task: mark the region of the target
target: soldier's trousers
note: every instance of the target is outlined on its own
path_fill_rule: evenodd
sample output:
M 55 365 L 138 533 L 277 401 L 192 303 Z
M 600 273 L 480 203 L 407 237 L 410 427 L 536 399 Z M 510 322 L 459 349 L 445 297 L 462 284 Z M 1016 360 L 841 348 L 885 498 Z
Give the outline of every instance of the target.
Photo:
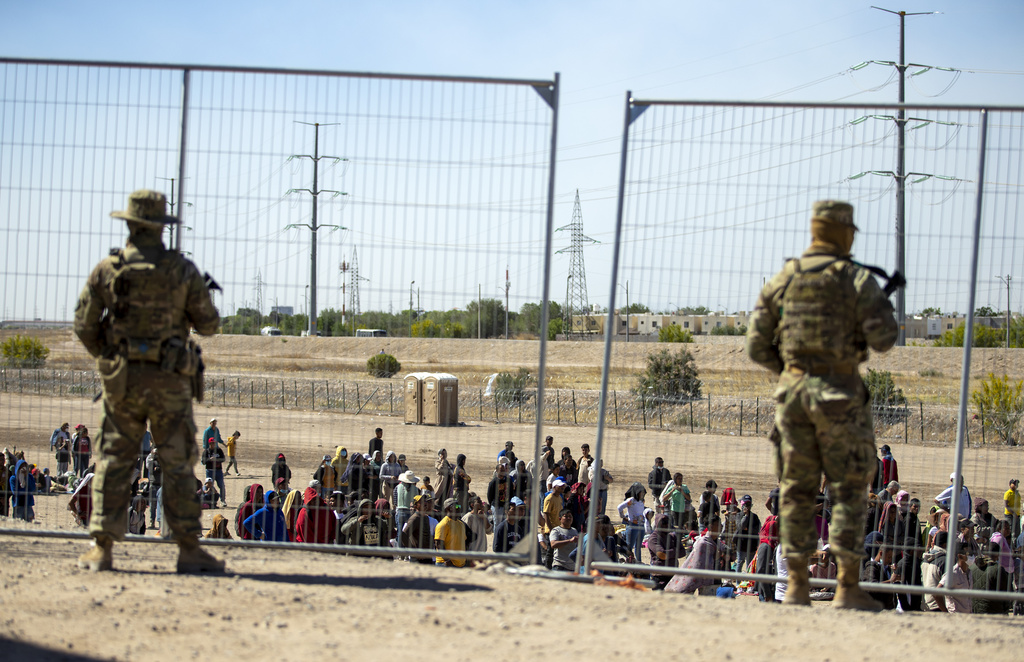
M 836 555 L 863 556 L 863 534 L 866 515 L 866 488 L 875 467 L 875 450 L 871 411 L 860 375 L 818 377 L 793 375 L 783 372 L 776 393 L 776 425 L 782 437 L 779 448 L 780 494 L 780 533 L 783 555 L 804 554 L 815 550 L 818 537 L 814 525 L 814 510 L 822 473 L 827 477 L 832 506 L 829 539 L 830 548 Z
M 201 532 L 199 519 L 201 512 L 196 492 L 196 480 L 193 469 L 199 455 L 195 439 L 196 427 L 193 419 L 191 386 L 188 379 L 177 374 L 161 371 L 157 364 L 129 363 L 126 395 L 119 402 L 110 402 L 104 392 L 101 432 L 98 436 L 96 470 L 92 485 L 94 505 L 89 525 L 90 535 L 122 540 L 127 530 L 127 513 L 130 500 L 131 474 L 139 458 L 140 441 L 149 422 L 162 474 L 163 498 L 163 520 L 177 539 L 198 537 Z

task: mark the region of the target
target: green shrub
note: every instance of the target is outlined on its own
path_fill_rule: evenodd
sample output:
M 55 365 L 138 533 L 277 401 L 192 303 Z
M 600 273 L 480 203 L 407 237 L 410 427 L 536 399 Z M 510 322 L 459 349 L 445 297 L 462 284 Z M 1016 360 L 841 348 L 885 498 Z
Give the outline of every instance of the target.
M 693 335 L 690 330 L 684 328 L 676 323 L 659 328 L 658 335 L 658 342 L 677 343 L 694 343 Z
M 1014 382 L 1009 380 L 1007 376 L 997 377 L 990 372 L 988 378 L 980 383 L 979 388 L 971 392 L 971 401 L 979 409 L 984 426 L 996 432 L 1002 442 L 1010 446 L 1017 446 L 1016 430 L 1024 414 L 1024 380 Z
M 502 372 L 497 374 L 494 381 L 493 388 L 494 396 L 499 404 L 509 406 L 522 403 L 529 398 L 531 389 L 535 381 L 526 368 L 520 368 L 516 373 Z
M 700 398 L 702 385 L 693 355 L 683 347 L 675 354 L 666 349 L 651 353 L 646 358 L 646 368 L 638 377 L 637 383 L 633 390 L 635 395 L 651 400 L 677 402 Z
M 747 327 L 744 324 L 739 326 L 728 326 L 714 327 L 709 331 L 709 335 L 724 336 L 732 336 L 745 335 L 747 331 Z
M 975 324 L 973 330 L 974 340 L 972 346 L 987 348 L 1002 347 L 1005 341 L 1005 330 L 995 329 L 986 326 Z M 956 328 L 947 331 L 934 341 L 934 347 L 963 347 L 966 324 L 961 322 Z
M 891 373 L 870 368 L 864 378 L 864 382 L 870 397 L 875 420 L 888 425 L 894 424 L 904 419 L 908 414 L 906 407 L 907 401 L 901 388 L 897 387 Z
M 5 365 L 26 368 L 38 368 L 44 364 L 50 352 L 36 337 L 16 335 L 4 341 L 0 346 Z
M 383 353 L 379 353 L 367 360 L 367 370 L 370 375 L 380 378 L 390 378 L 401 370 L 401 365 L 395 357 L 389 354 Z

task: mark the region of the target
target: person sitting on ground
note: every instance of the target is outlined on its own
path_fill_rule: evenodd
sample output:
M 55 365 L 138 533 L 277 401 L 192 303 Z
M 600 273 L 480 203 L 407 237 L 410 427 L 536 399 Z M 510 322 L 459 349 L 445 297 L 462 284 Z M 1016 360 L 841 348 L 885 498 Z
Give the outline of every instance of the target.
M 68 504 L 68 508 L 72 513 L 77 525 L 88 528 L 93 506 L 92 492 L 91 485 L 94 474 L 90 470 L 78 483 L 73 492 Z
M 678 563 L 679 546 L 678 541 L 678 535 L 673 526 L 671 518 L 666 512 L 665 504 L 659 503 L 652 525 L 652 533 L 646 545 L 651 556 L 650 565 L 657 567 L 676 567 Z M 670 575 L 660 575 L 652 573 L 652 577 L 657 583 L 659 588 L 663 588 L 667 584 L 671 577 Z
M 997 519 L 989 512 L 989 504 L 986 499 L 980 498 L 975 501 L 975 511 L 971 519 L 974 526 L 974 534 L 981 548 L 987 547 L 988 543 L 991 539 Z
M 232 537 L 228 529 L 228 520 L 222 515 L 218 513 L 214 515 L 211 527 L 203 537 L 207 539 L 223 539 L 230 540 Z
M 968 553 L 959 542 L 954 545 L 954 552 L 956 556 L 956 561 L 949 575 L 943 574 L 937 585 L 938 588 L 949 588 L 955 590 L 973 590 L 973 579 L 968 562 Z M 972 613 L 972 599 L 961 595 L 954 594 L 945 596 L 945 611 L 952 613 Z
M 866 561 L 860 575 L 860 581 L 864 583 L 892 584 L 900 583 L 899 577 L 895 572 L 895 566 L 893 556 L 894 538 L 885 538 L 873 557 Z M 870 596 L 883 605 L 884 610 L 894 610 L 896 606 L 896 594 L 889 592 L 868 592 Z
M 219 498 L 219 495 L 214 486 L 214 478 L 206 478 L 202 486 L 197 492 L 200 503 L 202 509 L 216 509 Z
M 948 538 L 948 532 L 940 531 L 935 536 L 934 545 L 922 555 L 921 570 L 921 578 L 922 586 L 929 588 L 936 588 L 945 571 L 946 557 L 946 549 Z M 933 594 L 924 594 L 924 610 L 933 612 L 946 611 L 944 596 Z
M 279 493 L 275 491 L 266 491 L 263 496 L 264 500 L 264 505 L 243 521 L 243 528 L 256 540 L 282 542 L 288 542 L 289 540 L 285 518 L 281 510 Z
M 449 498 L 444 503 L 444 516 L 435 528 L 434 539 L 434 546 L 439 552 L 448 551 L 465 551 L 469 540 L 472 535 L 468 528 L 458 517 L 458 504 L 454 498 Z M 466 560 L 462 558 L 454 558 L 438 555 L 435 561 L 436 565 L 466 567 Z
M 998 542 L 992 542 L 984 550 L 982 554 L 977 557 L 971 568 L 973 588 L 980 590 L 1007 593 L 1012 592 L 1012 575 L 1000 566 L 999 559 L 1001 550 Z M 995 600 L 987 598 L 972 598 L 972 612 L 980 614 L 1008 614 L 1012 603 L 1007 600 Z
M 837 576 L 837 567 L 830 552 L 830 545 L 825 544 L 821 550 L 812 554 L 809 569 L 809 577 L 813 579 L 835 580 Z M 834 596 L 834 588 L 830 587 L 812 588 L 810 596 L 813 601 L 822 601 L 831 600 Z
M 724 550 L 720 545 L 719 537 L 721 530 L 721 519 L 714 515 L 708 522 L 706 532 L 697 539 L 692 550 L 685 560 L 682 567 L 690 569 L 715 570 L 718 565 L 718 559 Z M 703 594 L 714 594 L 715 589 L 720 582 L 717 578 L 677 575 L 665 587 L 666 592 L 689 594 L 699 591 Z

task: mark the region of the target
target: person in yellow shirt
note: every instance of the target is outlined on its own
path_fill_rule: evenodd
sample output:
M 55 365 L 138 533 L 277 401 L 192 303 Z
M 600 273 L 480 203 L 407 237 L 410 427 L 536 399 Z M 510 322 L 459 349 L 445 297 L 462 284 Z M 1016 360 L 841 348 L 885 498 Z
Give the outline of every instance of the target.
M 1009 480 L 1009 488 L 1004 495 L 1004 513 L 1005 519 L 1009 520 L 1011 524 L 1011 528 L 1012 540 L 1016 541 L 1021 533 L 1021 522 L 1022 500 L 1021 496 L 1018 490 L 1019 484 L 1019 479 L 1014 478 Z
M 444 511 L 445 515 L 435 528 L 434 541 L 435 549 L 439 551 L 465 551 L 467 547 L 468 530 L 466 525 L 459 519 L 457 501 L 453 498 L 448 498 L 444 503 Z M 435 565 L 441 565 L 459 567 L 463 567 L 467 564 L 465 559 L 456 559 L 437 556 L 435 560 Z
M 228 439 L 225 445 L 228 462 L 224 470 L 224 474 L 229 474 L 231 467 L 234 467 L 236 475 L 239 475 L 239 472 L 236 460 L 236 446 L 237 442 L 240 437 L 240 432 L 236 430 Z

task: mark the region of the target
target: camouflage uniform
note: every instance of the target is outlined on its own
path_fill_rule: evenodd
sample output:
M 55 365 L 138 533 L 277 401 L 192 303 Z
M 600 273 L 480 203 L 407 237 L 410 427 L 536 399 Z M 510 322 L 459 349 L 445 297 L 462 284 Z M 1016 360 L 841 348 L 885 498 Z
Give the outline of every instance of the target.
M 98 441 L 98 459 L 93 486 L 94 507 L 89 526 L 91 536 L 109 549 L 110 541 L 124 539 L 130 488 L 130 476 L 139 456 L 139 444 L 149 420 L 163 478 L 163 514 L 166 522 L 177 541 L 195 541 L 201 532 L 193 466 L 197 459 L 192 403 L 196 379 L 201 380 L 201 359 L 197 345 L 188 336 L 192 328 L 205 336 L 215 332 L 220 321 L 203 278 L 193 263 L 163 245 L 161 238 L 163 223 L 176 221 L 165 215 L 165 196 L 151 191 L 136 191 L 129 199 L 129 211 L 110 214 L 128 220 L 132 232 L 125 249 L 113 251 L 93 269 L 76 307 L 74 331 L 91 355 L 97 358 L 97 367 L 103 379 L 103 416 Z
M 780 536 L 784 556 L 807 555 L 815 550 L 817 537 L 813 524 L 815 502 L 823 471 L 830 484 L 830 495 L 833 505 L 829 544 L 834 554 L 860 562 L 866 509 L 866 487 L 875 469 L 875 450 L 869 398 L 857 366 L 867 359 L 868 348 L 884 352 L 894 345 L 898 331 L 891 304 L 869 271 L 849 261 L 849 245 L 841 248 L 817 241 L 798 259 L 789 260 L 762 290 L 750 323 L 746 346 L 749 358 L 780 376 L 776 390 L 776 456 L 780 481 Z M 814 204 L 814 220 L 848 227 L 850 245 L 853 237 L 852 207 L 845 203 L 827 201 Z

